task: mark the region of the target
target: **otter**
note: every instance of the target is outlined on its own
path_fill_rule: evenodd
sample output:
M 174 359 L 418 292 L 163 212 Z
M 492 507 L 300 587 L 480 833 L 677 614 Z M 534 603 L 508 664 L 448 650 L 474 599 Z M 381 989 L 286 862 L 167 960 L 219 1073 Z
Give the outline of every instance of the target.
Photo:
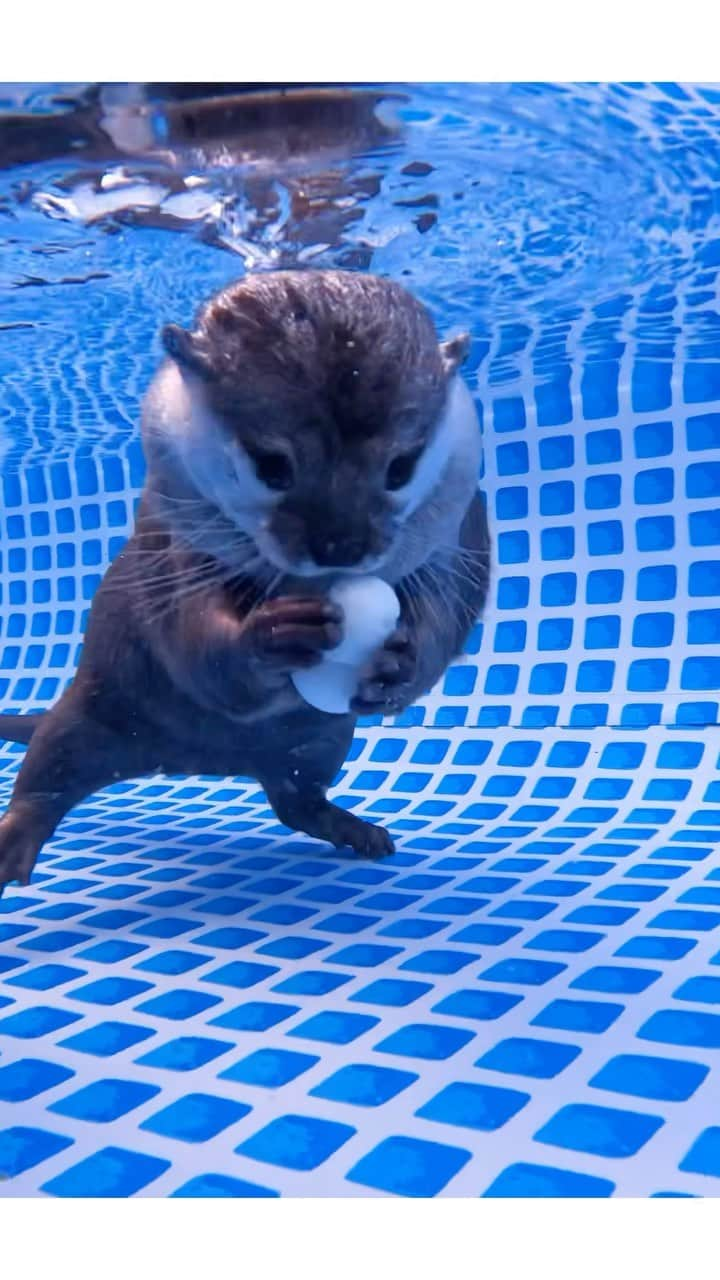
M 108 569 L 93 600 L 76 677 L 51 710 L 41 715 L 0 716 L 0 737 L 29 745 L 0 827 L 0 887 L 14 880 L 27 885 L 38 853 L 70 808 L 112 782 L 157 773 L 251 776 L 261 784 L 278 819 L 291 829 L 373 858 L 393 851 L 389 832 L 328 801 L 327 791 L 347 755 L 358 715 L 395 715 L 431 689 L 460 651 L 482 610 L 488 589 L 490 544 L 486 511 L 478 486 L 481 443 L 477 418 L 459 370 L 468 352 L 468 335 L 440 342 L 427 309 L 398 283 L 370 275 L 306 270 L 251 275 L 222 290 L 201 307 L 190 330 L 171 323 L 161 331 L 165 355 L 144 402 L 141 427 L 147 470 L 133 534 Z M 343 617 L 325 593 L 338 576 L 372 573 L 392 584 L 402 608 L 397 627 L 363 670 L 348 714 L 327 714 L 302 701 L 290 674 L 317 663 L 342 637 Z

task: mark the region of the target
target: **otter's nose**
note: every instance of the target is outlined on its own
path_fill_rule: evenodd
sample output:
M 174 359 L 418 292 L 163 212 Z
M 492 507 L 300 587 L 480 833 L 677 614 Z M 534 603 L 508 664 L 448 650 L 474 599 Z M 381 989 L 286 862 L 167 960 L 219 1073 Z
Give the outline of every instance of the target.
M 323 567 L 347 567 L 357 565 L 367 553 L 368 548 L 366 536 L 354 532 L 336 531 L 329 533 L 318 532 L 312 533 L 309 539 L 309 551 L 315 563 Z

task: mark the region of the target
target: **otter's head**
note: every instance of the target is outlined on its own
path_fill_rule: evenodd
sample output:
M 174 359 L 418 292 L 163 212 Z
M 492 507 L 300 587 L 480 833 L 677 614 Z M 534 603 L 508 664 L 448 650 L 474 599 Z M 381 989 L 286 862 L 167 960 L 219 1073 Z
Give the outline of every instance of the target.
M 394 556 L 408 522 L 421 523 L 422 512 L 450 474 L 474 465 L 476 481 L 479 440 L 475 412 L 457 404 L 457 371 L 468 350 L 466 336 L 439 344 L 430 316 L 417 300 L 394 282 L 348 272 L 278 272 L 249 278 L 222 291 L 202 308 L 191 331 L 169 324 L 162 335 L 170 361 L 163 366 L 148 400 L 145 435 L 162 446 L 197 492 L 252 541 L 266 562 L 293 575 L 311 577 L 330 572 L 379 572 Z

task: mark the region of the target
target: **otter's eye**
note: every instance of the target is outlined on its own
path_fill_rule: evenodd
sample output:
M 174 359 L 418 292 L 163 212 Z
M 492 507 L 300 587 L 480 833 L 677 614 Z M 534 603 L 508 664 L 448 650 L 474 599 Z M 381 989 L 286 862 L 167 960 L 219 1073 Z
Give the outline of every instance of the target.
M 404 487 L 411 479 L 422 452 L 422 448 L 418 448 L 413 451 L 396 457 L 390 464 L 387 471 L 385 484 L 387 489 L 393 491 Z
M 285 454 L 280 453 L 266 452 L 253 450 L 250 455 L 254 464 L 257 475 L 261 482 L 271 489 L 281 491 L 287 490 L 292 486 L 294 477 L 292 464 Z

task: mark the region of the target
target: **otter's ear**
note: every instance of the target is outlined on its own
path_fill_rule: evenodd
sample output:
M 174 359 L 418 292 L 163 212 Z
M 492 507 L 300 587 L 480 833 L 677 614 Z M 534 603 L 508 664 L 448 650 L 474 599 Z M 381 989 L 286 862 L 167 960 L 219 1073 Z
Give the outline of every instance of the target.
M 206 353 L 195 335 L 176 324 L 169 324 L 164 326 L 161 332 L 161 339 L 166 352 L 180 365 L 193 371 L 202 376 L 208 376 L 210 371 Z
M 447 375 L 452 376 L 466 360 L 469 353 L 471 342 L 471 337 L 470 333 L 464 333 L 440 344 L 441 357 Z

